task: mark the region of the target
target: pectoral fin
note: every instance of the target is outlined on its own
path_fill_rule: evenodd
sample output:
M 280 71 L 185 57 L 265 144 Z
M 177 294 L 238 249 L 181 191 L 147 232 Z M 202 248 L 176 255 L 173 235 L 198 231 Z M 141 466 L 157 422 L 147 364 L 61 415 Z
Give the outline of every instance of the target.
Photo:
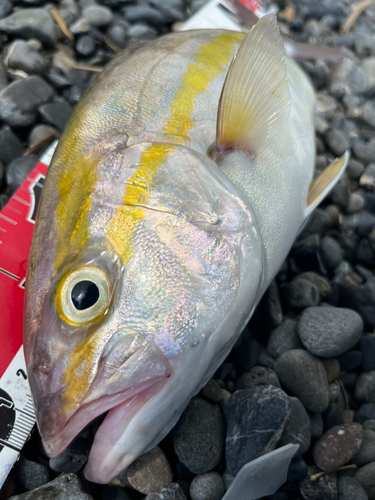
M 290 110 L 290 100 L 289 87 L 286 78 L 285 49 L 280 35 L 275 16 L 271 14 L 262 17 L 246 36 L 230 66 L 223 88 L 219 104 L 217 125 L 216 156 L 220 157 L 224 152 L 236 149 L 243 149 L 254 155 L 259 155 L 270 145 L 274 137 L 286 123 Z
M 350 158 L 350 154 L 347 150 L 343 156 L 334 160 L 310 185 L 307 198 L 307 205 L 305 213 L 306 217 L 314 210 L 330 191 L 338 181 L 345 170 Z

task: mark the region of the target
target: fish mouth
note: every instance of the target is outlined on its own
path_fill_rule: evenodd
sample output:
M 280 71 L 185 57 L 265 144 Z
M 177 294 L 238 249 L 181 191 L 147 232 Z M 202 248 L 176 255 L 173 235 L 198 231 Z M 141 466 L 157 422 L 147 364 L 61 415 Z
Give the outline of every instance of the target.
M 121 437 L 130 422 L 149 400 L 162 389 L 172 374 L 171 364 L 162 352 L 143 336 L 128 332 L 118 332 L 106 346 L 97 367 L 97 372 L 91 386 L 80 402 L 77 408 L 69 413 L 64 412 L 64 396 L 69 387 L 63 387 L 58 391 L 51 391 L 51 386 L 45 398 L 40 398 L 38 406 L 38 424 L 44 447 L 48 457 L 55 457 L 60 455 L 80 432 L 97 417 L 108 412 L 96 433 L 90 454 L 89 461 L 85 475 L 91 481 L 104 484 L 109 482 L 125 468 L 123 464 L 110 459 L 112 450 L 116 448 Z M 137 457 L 133 456 L 126 466 Z

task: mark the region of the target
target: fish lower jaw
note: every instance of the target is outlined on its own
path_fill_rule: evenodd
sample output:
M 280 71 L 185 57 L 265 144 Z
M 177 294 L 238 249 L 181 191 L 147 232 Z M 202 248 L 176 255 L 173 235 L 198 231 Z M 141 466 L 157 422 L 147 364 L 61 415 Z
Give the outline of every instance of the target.
M 100 436 L 103 432 L 109 435 L 113 434 L 113 430 L 107 423 L 113 419 L 112 415 L 116 415 L 120 409 L 123 414 L 123 420 L 121 423 L 121 427 L 128 423 L 147 401 L 160 390 L 168 379 L 160 376 L 150 381 L 142 383 L 136 386 L 119 393 L 109 396 L 104 396 L 79 408 L 65 424 L 61 430 L 52 435 L 46 436 L 41 432 L 42 442 L 47 455 L 52 458 L 61 454 L 84 428 L 97 417 L 108 411 L 107 415 L 97 431 L 96 436 Z

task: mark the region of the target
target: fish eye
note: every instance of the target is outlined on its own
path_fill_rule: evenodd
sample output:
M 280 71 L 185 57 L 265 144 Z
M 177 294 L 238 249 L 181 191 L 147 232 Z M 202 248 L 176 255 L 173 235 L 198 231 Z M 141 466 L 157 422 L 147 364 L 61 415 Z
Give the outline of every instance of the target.
M 76 270 L 65 276 L 59 284 L 56 291 L 56 307 L 61 319 L 70 325 L 75 326 L 80 326 L 98 319 L 103 316 L 108 309 L 111 296 L 110 290 L 111 288 L 109 279 L 106 273 L 100 268 L 96 266 L 86 266 Z

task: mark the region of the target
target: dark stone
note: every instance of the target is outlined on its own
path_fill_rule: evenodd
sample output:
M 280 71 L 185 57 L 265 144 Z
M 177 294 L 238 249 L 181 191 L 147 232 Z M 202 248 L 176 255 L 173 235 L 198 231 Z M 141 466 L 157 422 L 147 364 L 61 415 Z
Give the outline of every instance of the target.
M 12 497 L 12 500 L 47 500 L 51 499 L 58 500 L 93 500 L 93 498 L 90 494 L 85 492 L 77 476 L 73 474 L 65 474 L 58 477 L 52 481 L 38 488 L 26 493 Z
M 241 375 L 235 382 L 235 390 L 246 389 L 251 389 L 257 386 L 262 385 L 272 385 L 281 388 L 280 383 L 275 372 L 271 368 L 260 366 L 258 366 L 251 369 L 251 372 L 247 372 Z
M 361 424 L 368 420 L 374 420 L 375 418 L 375 404 L 371 403 L 368 403 L 361 405 L 359 409 L 355 412 L 354 419 L 357 422 Z
M 125 19 L 130 23 L 134 24 L 143 22 L 148 23 L 156 27 L 163 26 L 166 22 L 166 17 L 158 10 L 150 6 L 146 5 L 136 5 L 125 7 L 122 11 Z
M 226 457 L 227 473 L 233 476 L 248 462 L 269 451 L 275 449 L 283 430 L 285 423 L 290 411 L 288 396 L 282 390 L 272 386 L 259 386 L 254 389 L 236 391 L 229 400 L 226 413 L 227 422 Z
M 363 372 L 358 377 L 356 384 L 354 395 L 357 401 L 361 403 L 371 403 L 375 404 L 375 370 Z
M 33 169 L 38 162 L 38 157 L 34 155 L 28 155 L 16 159 L 9 164 L 6 169 L 6 182 L 12 192 L 16 191 L 20 187 L 22 183 Z
M 298 334 L 303 345 L 311 353 L 321 357 L 333 357 L 341 354 L 355 345 L 361 336 L 363 328 L 362 318 L 356 312 L 350 309 L 331 307 L 310 307 L 304 311 L 298 324 Z
M 12 3 L 8 0 L 0 0 L 0 19 L 2 19 L 9 15 L 13 9 L 13 7 Z
M 106 26 L 110 24 L 113 18 L 113 14 L 110 8 L 105 6 L 94 3 L 92 3 L 83 8 L 82 13 L 82 17 L 88 21 L 92 27 L 97 27 Z
M 138 23 L 130 26 L 127 33 L 128 37 L 132 40 L 152 40 L 156 38 L 157 32 L 155 29 L 145 24 Z
M 48 101 L 53 96 L 53 89 L 41 78 L 37 76 L 32 76 L 21 80 L 15 81 L 0 92 L 0 117 L 6 123 L 12 127 L 26 127 L 32 124 L 36 117 L 38 107 Z
M 51 478 L 48 468 L 40 464 L 33 461 L 28 460 L 23 456 L 21 454 L 19 460 L 15 464 L 12 470 L 12 475 L 17 484 L 27 491 L 33 490 L 49 482 Z
M 337 357 L 337 359 L 340 365 L 341 372 L 345 372 L 350 371 L 356 368 L 361 365 L 362 361 L 362 353 L 359 351 L 354 350 L 356 351 L 348 351 L 344 353 Z
M 290 413 L 287 419 L 279 443 L 279 447 L 290 443 L 299 445 L 299 449 L 296 455 L 302 455 L 309 449 L 311 437 L 310 424 L 310 419 L 304 407 L 298 398 L 291 397 L 289 398 L 290 408 Z M 303 478 L 299 478 L 298 480 Z
M 224 495 L 225 491 L 224 484 L 222 479 L 220 475 L 216 472 L 211 472 L 204 474 L 195 476 L 190 486 L 190 495 L 192 500 L 221 500 Z
M 225 432 L 225 422 L 221 411 L 218 405 L 212 404 L 205 400 L 200 398 L 194 398 L 189 404 L 182 415 L 173 432 L 174 449 L 180 461 L 192 472 L 198 474 L 204 473 L 213 469 L 219 462 L 222 456 L 224 448 Z
M 373 329 L 375 326 L 375 311 L 374 307 L 375 297 L 375 291 L 369 282 L 362 285 L 358 285 L 348 280 L 346 280 L 340 287 L 340 295 L 339 300 L 340 306 L 349 307 L 357 311 L 362 317 L 366 327 Z
M 274 369 L 282 385 L 287 389 L 290 394 L 299 398 L 306 409 L 315 412 L 322 412 L 328 407 L 329 401 L 329 394 L 327 378 L 323 364 L 320 360 L 308 352 L 302 349 L 296 349 L 285 352 L 278 357 L 274 365 Z
M 156 491 L 149 494 L 145 497 L 145 500 L 186 500 L 186 497 L 181 487 L 178 483 L 170 483 Z
M 332 403 L 328 407 L 322 414 L 323 422 L 323 426 L 324 432 L 326 432 L 333 427 L 337 426 L 338 425 L 344 424 L 342 413 L 341 413 L 336 404 Z
M 319 439 L 323 433 L 323 421 L 322 414 L 320 413 L 316 413 L 308 412 L 308 415 L 310 420 L 310 424 L 311 438 L 314 440 Z
M 357 179 L 361 176 L 364 171 L 365 167 L 364 167 L 363 163 L 360 162 L 354 159 L 351 159 L 347 167 L 347 175 L 353 179 Z
M 259 343 L 254 339 L 249 339 L 238 346 L 234 348 L 232 355 L 233 357 L 233 361 L 240 372 L 249 372 L 253 367 L 257 365 L 259 357 Z
M 293 458 L 289 467 L 288 472 L 287 481 L 292 482 L 296 481 L 300 481 L 306 478 L 308 474 L 308 469 L 306 463 L 300 458 Z
M 358 466 L 362 466 L 375 461 L 375 431 L 368 429 L 363 429 L 363 439 L 360 447 L 356 455 L 352 458 L 352 462 Z
M 19 36 L 26 39 L 35 38 L 48 47 L 54 46 L 57 42 L 59 32 L 57 26 L 54 22 L 48 10 L 41 8 L 29 8 L 27 9 L 20 9 L 4 19 L 0 20 L 0 30 L 10 35 Z
M 88 57 L 95 53 L 96 48 L 94 39 L 91 36 L 87 35 L 81 35 L 77 40 L 75 44 L 76 53 L 83 57 Z
M 328 280 L 322 276 L 314 272 L 307 272 L 299 275 L 299 278 L 305 279 L 309 281 L 316 286 L 318 290 L 321 297 L 327 297 L 331 292 L 331 288 Z
M 276 280 L 273 280 L 270 284 L 263 300 L 264 311 L 263 312 L 266 323 L 269 328 L 274 328 L 280 324 L 283 318 L 283 313 L 280 299 L 279 292 Z
M 109 28 L 107 32 L 108 36 L 115 46 L 116 46 L 121 49 L 124 49 L 127 45 L 127 35 L 128 27 L 123 26 L 120 24 L 115 24 Z
M 352 477 L 347 476 L 343 476 L 338 479 L 337 484 L 338 497 L 337 500 L 368 500 L 366 493 L 360 484 Z
M 289 306 L 293 308 L 299 309 L 303 309 L 307 307 L 314 306 L 318 304 L 320 299 L 318 289 L 311 282 L 304 279 L 300 279 L 298 278 L 287 284 L 285 288 L 285 294 L 286 300 Z
M 270 354 L 276 358 L 285 352 L 289 350 L 302 348 L 302 344 L 298 336 L 297 329 L 297 321 L 290 319 L 286 319 L 272 332 L 270 336 L 267 344 L 267 348 Z
M 359 347 L 362 354 L 362 367 L 364 371 L 375 370 L 375 333 L 367 333 L 362 336 L 359 341 Z
M 89 452 L 91 444 L 88 440 L 81 438 L 76 438 L 69 446 L 65 451 L 56 457 L 50 458 L 49 465 L 51 469 L 57 472 L 68 473 L 76 473 L 82 469 L 86 463 L 88 459 Z
M 311 475 L 321 472 L 317 467 L 308 467 L 308 477 L 299 482 L 300 491 L 304 500 L 337 500 L 337 477 L 336 473 L 325 474 L 324 476 L 320 477 L 314 481 L 309 480 Z
M 322 471 L 331 472 L 347 463 L 358 451 L 362 442 L 363 434 L 363 430 L 361 425 L 357 423 L 344 424 L 333 427 L 322 436 L 313 447 L 313 456 L 316 464 Z
M 375 500 L 375 462 L 370 462 L 356 471 L 353 477 L 363 488 L 367 495 L 369 500 Z
M 52 103 L 43 105 L 39 108 L 39 112 L 43 119 L 48 123 L 54 126 L 61 132 L 63 132 L 68 121 L 72 113 L 72 109 L 66 102 L 62 101 L 57 101 Z
M 101 496 L 101 500 L 133 500 L 133 497 L 130 496 L 123 487 L 117 486 L 108 486 L 102 491 Z
M 359 236 L 364 237 L 369 235 L 373 228 L 375 224 L 375 216 L 364 210 L 344 218 L 344 224 L 346 229 L 351 229 L 355 231 Z
M 43 56 L 39 52 L 35 50 L 26 42 L 22 40 L 16 40 L 11 46 L 8 50 L 9 55 L 7 63 L 8 67 L 16 70 L 20 70 L 24 71 L 29 74 L 43 74 L 45 70 L 46 65 Z
M 375 253 L 371 243 L 367 238 L 362 238 L 357 248 L 356 253 L 356 258 L 357 262 L 369 267 L 373 267 L 375 264 Z
M 199 394 L 203 397 L 211 401 L 216 402 L 220 402 L 223 396 L 222 395 L 222 389 L 214 379 L 210 379 L 207 383 L 201 390 Z
M 320 253 L 323 261 L 326 267 L 332 269 L 336 268 L 340 264 L 343 259 L 342 253 L 341 249 L 339 245 L 334 239 L 327 236 L 323 238 L 321 242 Z
M 9 127 L 5 127 L 0 130 L 0 162 L 6 166 L 15 159 L 23 154 L 24 150 L 22 144 L 16 135 L 12 131 Z
M 333 203 L 337 205 L 342 209 L 346 209 L 347 206 L 349 201 L 349 191 L 348 187 L 344 184 L 339 183 L 334 187 L 331 193 L 332 204 Z

